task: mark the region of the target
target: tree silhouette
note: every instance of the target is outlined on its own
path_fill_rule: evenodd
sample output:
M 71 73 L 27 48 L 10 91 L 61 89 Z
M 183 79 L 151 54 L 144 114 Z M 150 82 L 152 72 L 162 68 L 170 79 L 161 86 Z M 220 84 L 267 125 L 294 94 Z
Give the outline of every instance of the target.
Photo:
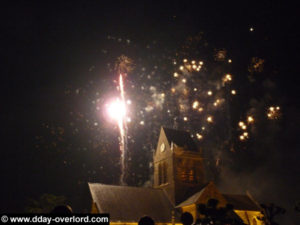
M 244 225 L 243 221 L 234 213 L 232 205 L 228 204 L 224 207 L 217 207 L 219 202 L 218 200 L 214 199 L 209 199 L 207 203 L 208 204 L 202 204 L 198 205 L 198 212 L 204 217 L 202 218 L 197 220 L 197 224 L 204 225 L 208 225 L 212 224 L 219 225 Z
M 274 221 L 274 218 L 279 215 L 282 214 L 283 214 L 287 211 L 285 209 L 275 205 L 276 204 L 270 203 L 272 204 L 261 204 L 261 206 L 263 209 L 262 213 L 263 215 L 264 216 L 257 218 L 260 220 L 265 221 L 263 222 L 267 225 L 280 225 Z

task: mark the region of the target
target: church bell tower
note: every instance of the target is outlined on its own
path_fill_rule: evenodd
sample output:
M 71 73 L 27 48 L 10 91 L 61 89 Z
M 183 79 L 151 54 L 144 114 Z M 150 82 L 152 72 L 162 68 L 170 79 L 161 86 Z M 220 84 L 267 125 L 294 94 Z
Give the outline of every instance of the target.
M 160 188 L 165 190 L 174 206 L 177 205 L 191 196 L 202 188 L 205 182 L 204 177 L 204 172 L 203 159 L 200 151 L 188 132 L 170 129 L 161 127 L 157 148 L 154 154 L 154 188 Z

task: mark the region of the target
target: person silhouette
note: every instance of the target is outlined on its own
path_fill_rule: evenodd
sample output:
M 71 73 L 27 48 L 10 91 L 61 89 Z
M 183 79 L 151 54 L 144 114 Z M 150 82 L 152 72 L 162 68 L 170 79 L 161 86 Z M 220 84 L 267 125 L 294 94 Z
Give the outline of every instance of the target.
M 183 214 L 182 212 L 181 218 L 180 218 L 183 225 L 191 225 L 193 222 L 193 218 L 192 214 L 188 212 L 184 212 Z
M 73 214 L 73 212 L 72 208 L 68 205 L 59 205 L 57 206 L 49 213 L 54 214 Z
M 144 217 L 141 217 L 138 223 L 138 225 L 155 225 L 154 221 L 151 217 L 147 216 L 142 216 Z

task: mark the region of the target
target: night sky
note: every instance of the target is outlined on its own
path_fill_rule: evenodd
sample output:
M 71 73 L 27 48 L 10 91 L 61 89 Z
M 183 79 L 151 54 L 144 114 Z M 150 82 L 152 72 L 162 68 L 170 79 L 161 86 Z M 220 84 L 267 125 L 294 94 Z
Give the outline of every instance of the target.
M 190 131 L 206 158 L 207 179 L 215 181 L 222 191 L 229 193 L 243 193 L 248 189 L 260 203 L 274 203 L 286 209 L 287 213 L 281 219 L 290 225 L 299 218 L 293 208 L 300 201 L 299 160 L 299 124 L 298 77 L 299 73 L 297 25 L 297 11 L 295 6 L 276 1 L 255 3 L 210 3 L 206 1 L 165 1 L 161 2 L 137 1 L 104 2 L 100 1 L 18 1 L 1 5 L 1 22 L 2 83 L 1 132 L 1 212 L 24 212 L 29 198 L 36 199 L 44 193 L 64 196 L 77 213 L 89 209 L 87 182 L 118 184 L 120 175 L 119 132 L 117 125 L 108 119 L 105 111 L 110 100 L 118 95 L 118 74 L 115 67 L 121 54 L 132 60 L 132 70 L 128 70 L 124 81 L 128 112 L 128 159 L 127 184 L 137 186 L 146 186 L 150 184 L 152 166 L 151 162 L 161 125 Z M 194 59 L 198 67 L 199 71 L 188 69 Z M 239 122 L 244 122 L 247 126 L 243 129 Z M 249 116 L 254 118 L 254 122 L 249 121 Z M 223 77 L 230 74 L 230 80 Z

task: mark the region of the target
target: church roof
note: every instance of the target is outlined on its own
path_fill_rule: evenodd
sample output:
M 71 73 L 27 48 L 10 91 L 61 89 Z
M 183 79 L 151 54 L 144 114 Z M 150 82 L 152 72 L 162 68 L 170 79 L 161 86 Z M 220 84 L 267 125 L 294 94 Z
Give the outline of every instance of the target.
M 229 204 L 233 205 L 235 210 L 242 210 L 257 211 L 261 211 L 261 208 L 247 195 L 238 195 L 226 194 L 222 194 L 225 198 L 228 203 Z
M 205 184 L 201 190 L 201 191 L 198 192 L 193 195 L 175 207 L 178 208 L 189 205 L 195 204 L 199 199 L 205 190 L 205 189 L 209 183 L 207 184 Z
M 191 137 L 189 132 L 177 130 L 172 129 L 163 127 L 163 129 L 170 144 L 172 142 L 181 147 L 185 147 L 187 149 L 185 150 L 193 151 L 197 152 L 198 150 L 197 146 Z
M 247 195 L 239 195 L 225 194 L 221 194 L 225 199 L 227 203 L 233 205 L 233 208 L 236 210 L 242 210 L 257 211 L 261 211 L 260 207 Z M 189 205 L 196 204 L 199 199 L 204 192 L 209 186 L 209 183 L 208 183 L 198 192 L 193 195 L 183 202 L 176 206 L 176 208 L 178 208 Z
M 136 222 L 143 216 L 147 215 L 152 217 L 155 222 L 170 222 L 172 218 L 172 211 L 174 210 L 173 206 L 164 191 L 160 189 L 135 187 L 123 186 L 107 185 L 98 183 L 88 183 L 89 187 L 92 197 L 93 201 L 95 202 L 100 213 L 110 213 L 110 220 L 113 222 L 121 221 L 124 222 Z M 179 222 L 179 216 L 175 211 L 175 220 Z

